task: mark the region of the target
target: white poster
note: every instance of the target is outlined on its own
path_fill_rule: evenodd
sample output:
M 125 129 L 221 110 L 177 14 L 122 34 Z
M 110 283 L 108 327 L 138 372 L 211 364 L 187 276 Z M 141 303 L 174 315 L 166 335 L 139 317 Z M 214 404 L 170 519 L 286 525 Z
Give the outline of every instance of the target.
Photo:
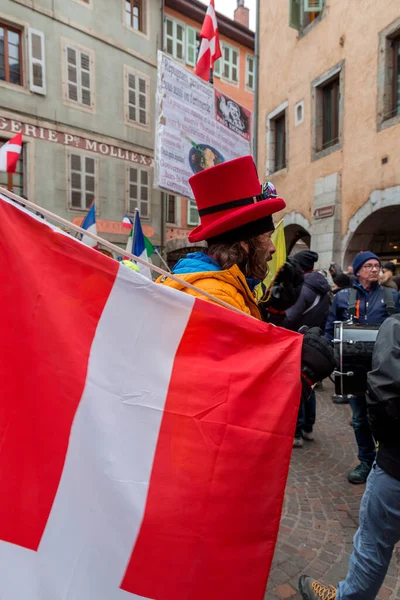
M 189 198 L 193 196 L 188 180 L 193 174 L 231 159 L 251 154 L 251 139 L 252 113 L 211 85 L 203 81 L 183 66 L 159 51 L 158 56 L 158 75 L 155 154 L 155 186 Z

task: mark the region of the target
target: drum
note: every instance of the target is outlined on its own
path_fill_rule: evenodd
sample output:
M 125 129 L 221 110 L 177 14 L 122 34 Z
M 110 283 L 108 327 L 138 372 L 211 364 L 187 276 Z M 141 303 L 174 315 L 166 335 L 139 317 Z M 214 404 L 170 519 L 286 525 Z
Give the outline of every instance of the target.
M 347 395 L 362 395 L 366 393 L 367 385 L 367 373 L 372 369 L 372 356 L 374 346 L 380 325 L 376 325 L 364 326 L 352 323 L 334 322 L 334 337 L 333 341 L 335 357 L 338 365 L 338 370 L 334 371 L 335 381 L 335 393 L 342 396 Z

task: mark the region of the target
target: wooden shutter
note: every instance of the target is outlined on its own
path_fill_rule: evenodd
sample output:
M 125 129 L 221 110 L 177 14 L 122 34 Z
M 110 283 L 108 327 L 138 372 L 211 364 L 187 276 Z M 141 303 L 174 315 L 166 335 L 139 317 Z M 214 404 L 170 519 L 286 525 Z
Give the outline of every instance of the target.
M 91 75 L 90 70 L 91 66 L 90 61 L 90 55 L 84 52 L 80 52 L 80 73 L 81 95 L 81 102 L 83 105 L 91 107 L 92 104 L 91 99 Z
M 214 65 L 214 69 L 213 73 L 215 77 L 221 77 L 221 68 L 222 58 L 221 58 L 217 60 Z M 221 49 L 222 51 L 222 47 L 221 45 Z
M 184 53 L 185 33 L 184 26 L 178 22 L 174 22 L 175 28 L 175 50 L 174 57 L 180 60 L 184 60 Z
M 138 121 L 140 125 L 147 125 L 147 84 L 146 79 L 138 76 L 137 78 L 138 86 L 139 110 L 138 108 L 139 114 L 139 119 Z
M 44 35 L 42 32 L 29 28 L 28 33 L 29 57 L 29 70 L 30 90 L 35 93 L 45 95 L 46 93 L 45 68 L 45 46 Z
M 191 66 L 194 67 L 196 63 L 197 54 L 196 31 L 193 27 L 186 27 L 186 63 Z
M 137 121 L 137 112 L 136 89 L 136 76 L 132 73 L 128 72 L 127 77 L 127 90 L 128 120 L 135 122 Z
M 82 175 L 81 156 L 77 154 L 70 154 L 70 174 L 69 178 L 70 194 L 70 204 L 72 208 L 83 208 L 82 203 Z
M 78 88 L 78 52 L 73 48 L 67 45 L 66 50 L 66 59 L 67 63 L 66 67 L 67 71 L 67 98 L 72 101 L 77 102 L 79 101 Z
M 85 195 L 85 200 L 86 208 L 89 208 L 93 202 L 95 198 L 95 179 L 96 175 L 95 170 L 96 166 L 96 162 L 94 158 L 86 156 L 84 159 L 85 163 L 85 179 L 84 183 Z
M 128 214 L 134 214 L 135 210 L 138 206 L 137 200 L 138 198 L 138 169 L 134 167 L 129 167 L 129 174 L 128 197 Z
M 238 82 L 238 66 L 239 68 L 238 59 L 238 53 L 237 51 L 232 49 L 231 56 L 231 65 L 232 81 L 236 83 Z
M 301 7 L 300 0 L 289 0 L 289 26 L 294 28 L 298 30 L 301 28 Z
M 304 0 L 304 12 L 321 12 L 323 9 L 323 4 L 324 0 Z
M 149 217 L 149 174 L 147 170 L 140 170 L 140 215 L 144 217 Z
M 189 200 L 188 203 L 188 215 L 187 222 L 188 220 L 188 225 L 192 226 L 196 226 L 199 224 L 200 220 L 198 211 L 197 206 L 194 200 Z

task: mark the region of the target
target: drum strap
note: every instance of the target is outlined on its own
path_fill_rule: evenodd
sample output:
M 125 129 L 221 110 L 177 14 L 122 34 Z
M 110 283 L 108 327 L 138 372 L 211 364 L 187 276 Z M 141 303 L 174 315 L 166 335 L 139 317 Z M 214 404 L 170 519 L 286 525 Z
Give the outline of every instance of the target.
M 349 319 L 354 320 L 356 316 L 357 289 L 353 287 L 350 289 L 349 302 Z M 385 287 L 384 289 L 385 291 L 386 309 L 389 317 L 395 313 L 396 309 L 393 297 L 392 289 Z
M 349 302 L 349 319 L 354 320 L 356 313 L 357 290 L 357 289 L 353 287 L 353 288 L 350 289 Z

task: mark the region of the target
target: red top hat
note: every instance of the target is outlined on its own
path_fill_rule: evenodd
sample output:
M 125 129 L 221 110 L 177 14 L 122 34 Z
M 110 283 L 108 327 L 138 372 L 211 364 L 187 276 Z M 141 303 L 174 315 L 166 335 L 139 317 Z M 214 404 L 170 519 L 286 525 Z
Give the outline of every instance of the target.
M 284 200 L 280 198 L 271 198 L 263 199 L 261 195 L 262 189 L 258 177 L 255 164 L 251 156 L 244 156 L 212 167 L 192 176 L 189 180 L 196 202 L 201 220 L 201 224 L 191 231 L 188 238 L 191 243 L 212 238 L 243 225 L 259 220 L 283 209 L 286 205 Z

